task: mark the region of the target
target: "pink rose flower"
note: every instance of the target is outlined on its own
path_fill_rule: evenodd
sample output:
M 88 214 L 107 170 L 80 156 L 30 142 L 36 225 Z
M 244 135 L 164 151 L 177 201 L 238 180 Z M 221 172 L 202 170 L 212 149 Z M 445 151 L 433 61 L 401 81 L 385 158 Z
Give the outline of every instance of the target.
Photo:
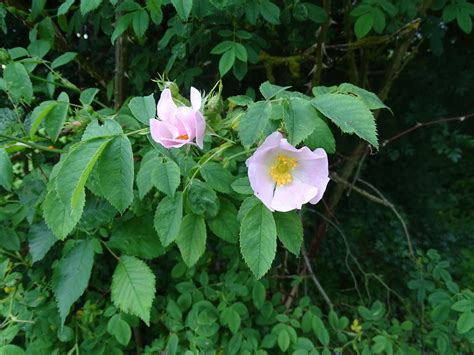
M 201 95 L 197 89 L 191 87 L 190 99 L 192 107 L 183 106 L 177 107 L 172 98 L 171 92 L 168 88 L 163 91 L 157 105 L 157 113 L 158 119 L 150 118 L 150 129 L 152 138 L 166 148 L 179 148 L 186 144 L 196 144 L 199 148 L 203 149 L 203 141 L 205 129 L 205 121 L 203 116 L 200 111 L 201 105 Z
M 272 211 L 286 212 L 296 209 L 301 209 L 302 205 L 308 202 L 315 204 L 321 200 L 329 181 L 328 160 L 326 152 L 321 148 L 311 151 L 307 146 L 297 150 L 278 132 L 273 132 L 246 162 L 250 184 L 256 196 Z

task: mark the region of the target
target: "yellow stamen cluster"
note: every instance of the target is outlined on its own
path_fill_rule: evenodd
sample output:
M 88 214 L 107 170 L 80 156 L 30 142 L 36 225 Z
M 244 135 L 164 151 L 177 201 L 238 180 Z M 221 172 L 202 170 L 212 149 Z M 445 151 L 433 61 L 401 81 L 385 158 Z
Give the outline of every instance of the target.
M 279 186 L 283 186 L 292 182 L 293 178 L 291 172 L 294 168 L 298 166 L 297 160 L 284 155 L 278 155 L 276 159 L 274 164 L 270 168 L 270 175 L 274 182 Z
M 188 140 L 189 138 L 187 134 L 183 134 L 185 135 L 178 136 L 177 139 Z

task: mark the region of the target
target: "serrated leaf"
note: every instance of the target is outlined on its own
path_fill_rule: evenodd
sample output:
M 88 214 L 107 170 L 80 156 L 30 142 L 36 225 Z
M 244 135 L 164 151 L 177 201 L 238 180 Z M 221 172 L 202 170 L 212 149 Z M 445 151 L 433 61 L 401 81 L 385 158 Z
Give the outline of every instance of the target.
M 194 179 L 191 184 L 189 191 L 186 197 L 186 207 L 190 210 L 195 214 L 199 215 L 203 215 L 207 218 L 212 218 L 216 216 L 219 210 L 220 203 L 216 193 L 209 185 L 199 180 Z
M 474 312 L 470 311 L 469 311 L 462 313 L 457 322 L 457 330 L 460 334 L 464 334 L 474 328 Z
M 11 161 L 9 156 L 5 149 L 1 148 L 0 149 L 0 186 L 9 191 L 11 191 L 13 180 L 13 169 Z
M 257 281 L 254 285 L 252 291 L 252 299 L 254 304 L 256 308 L 260 310 L 262 307 L 265 301 L 266 295 L 266 291 L 264 286 L 261 282 Z
M 77 55 L 77 53 L 75 52 L 67 52 L 59 56 L 55 59 L 53 61 L 51 64 L 51 68 L 55 69 L 68 63 L 75 59 L 75 58 Z
M 57 13 L 58 16 L 66 14 L 70 8 L 73 4 L 75 0 L 65 0 L 59 7 Z
M 242 203 L 239 209 L 238 216 L 237 216 L 240 223 L 243 219 L 251 209 L 260 203 L 260 201 L 254 196 L 248 196 Z
M 128 105 L 134 117 L 139 121 L 146 125 L 149 125 L 149 120 L 156 117 L 156 111 L 155 100 L 152 93 L 150 95 L 142 97 L 134 97 Z
M 120 135 L 123 133 L 122 129 L 119 123 L 111 119 L 105 119 L 102 125 L 99 125 L 98 121 L 92 121 L 86 128 L 82 136 L 81 141 L 85 141 L 90 140 L 95 138 L 106 137 L 110 137 Z
M 54 101 L 47 101 L 43 102 L 38 106 L 34 109 L 31 115 L 31 125 L 30 129 L 29 134 L 31 138 L 33 137 L 40 126 L 40 125 L 44 120 L 48 114 L 52 111 L 56 104 L 56 102 Z
M 81 0 L 80 5 L 80 10 L 82 15 L 84 16 L 88 13 L 97 9 L 102 2 L 102 0 Z
M 61 165 L 57 178 L 57 190 L 58 196 L 63 203 L 74 208 L 78 207 L 78 203 L 81 193 L 83 193 L 85 184 L 90 173 L 95 164 L 110 141 L 110 139 L 102 138 L 97 138 L 77 144 L 68 154 Z
M 333 93 L 319 95 L 310 102 L 323 114 L 336 124 L 344 133 L 354 133 L 371 144 L 378 149 L 378 144 L 375 120 L 372 113 L 362 101 L 356 97 L 348 95 Z
M 188 18 L 191 12 L 193 4 L 193 0 L 171 0 L 171 2 L 175 8 L 181 20 L 186 21 Z
M 316 126 L 316 120 L 321 120 L 318 113 L 311 104 L 311 102 L 307 100 L 299 98 L 292 98 L 287 103 L 283 120 L 288 131 L 290 144 L 295 146 L 312 133 Z
M 231 185 L 235 179 L 230 172 L 226 169 L 220 164 L 215 162 L 209 162 L 201 167 L 200 172 L 205 181 L 215 190 L 219 192 L 226 193 L 231 193 Z
M 184 262 L 185 262 L 188 267 L 193 267 L 205 251 L 206 241 L 207 235 L 204 217 L 192 214 L 188 214 L 183 218 L 176 241 L 176 243 L 179 249 Z
M 111 36 L 111 43 L 114 44 L 115 40 L 123 34 L 128 28 L 132 21 L 134 17 L 134 13 L 129 13 L 124 15 L 119 18 L 116 24 L 113 32 Z
M 3 71 L 3 77 L 5 81 L 5 85 L 7 90 L 9 91 L 12 98 L 18 102 L 23 101 L 27 103 L 31 102 L 33 98 L 33 87 L 30 79 L 28 73 L 23 64 L 17 62 L 13 62 L 6 65 Z
M 458 25 L 461 29 L 461 30 L 467 34 L 471 33 L 472 29 L 473 26 L 471 17 L 467 12 L 462 10 L 458 10 L 457 13 L 456 18 Z
M 330 337 L 329 339 L 329 334 L 322 321 L 318 316 L 313 316 L 312 321 L 312 328 L 314 333 L 317 337 L 319 341 L 322 345 L 327 346 L 329 343 Z
M 58 239 L 64 239 L 74 228 L 80 219 L 83 212 L 85 201 L 85 194 L 84 189 L 79 190 L 78 202 L 74 208 L 72 208 L 70 203 L 64 203 L 61 198 L 60 198 L 56 189 L 56 178 L 50 180 L 48 191 L 42 206 L 45 222 Z
M 95 88 L 89 88 L 80 93 L 80 101 L 84 106 L 91 105 L 94 100 L 95 97 L 99 91 L 99 89 Z
M 28 239 L 29 251 L 32 256 L 32 262 L 34 263 L 43 259 L 43 258 L 50 249 L 58 240 L 44 222 L 40 222 L 31 226 L 29 233 Z
M 272 84 L 268 81 L 266 81 L 260 85 L 259 89 L 261 93 L 266 100 L 270 100 L 271 99 L 277 95 L 290 88 L 292 87 L 290 86 L 286 86 L 284 87 Z
M 349 83 L 344 83 L 338 86 L 337 91 L 341 93 L 348 94 L 348 93 L 353 94 L 359 97 L 370 110 L 373 110 L 385 108 L 389 109 L 379 98 L 378 96 L 371 92 L 364 89 L 358 87 Z
M 153 171 L 152 175 L 154 184 L 156 188 L 164 193 L 169 196 L 173 196 L 176 190 L 180 184 L 180 170 L 178 165 L 174 161 L 170 160 L 165 162 L 158 163 Z
M 309 136 L 304 139 L 304 144 L 313 150 L 318 148 L 322 148 L 328 153 L 334 153 L 336 150 L 336 143 L 333 135 L 330 129 L 326 123 L 322 118 L 318 118 L 320 119 L 315 119 L 315 128 Z
M 53 142 L 56 142 L 57 138 L 58 138 L 61 131 L 66 120 L 69 108 L 69 97 L 65 92 L 61 92 L 56 103 L 52 109 L 45 118 L 45 128 L 47 133 L 50 137 Z
M 241 119 L 239 129 L 239 136 L 243 145 L 247 147 L 255 143 L 264 133 L 268 129 L 270 121 L 271 111 L 271 104 L 268 102 L 260 101 L 249 105 L 247 112 Z
M 155 276 L 149 267 L 141 260 L 132 256 L 122 256 L 115 270 L 112 278 L 111 297 L 114 304 L 123 312 L 138 316 L 148 325 L 149 325 L 151 307 L 155 296 Z
M 165 247 L 171 244 L 177 238 L 182 219 L 183 209 L 183 196 L 181 192 L 177 192 L 174 197 L 167 196 L 162 199 L 158 205 L 155 215 L 154 224 L 155 229 L 162 243 Z
M 146 194 L 154 187 L 153 180 L 153 172 L 158 165 L 162 162 L 162 158 L 159 157 L 156 151 L 152 150 L 145 155 L 140 165 L 140 168 L 137 174 L 136 183 L 138 188 L 139 194 L 140 199 L 143 199 Z
M 243 62 L 247 62 L 248 57 L 246 47 L 239 43 L 234 43 L 233 45 L 233 49 L 236 57 Z
M 212 49 L 210 53 L 213 54 L 222 54 L 230 50 L 233 46 L 234 42 L 226 40 L 219 43 L 214 47 Z
M 231 188 L 236 192 L 240 194 L 247 195 L 253 194 L 254 193 L 250 185 L 250 183 L 248 177 L 244 177 L 236 180 L 231 184 Z
M 261 278 L 270 268 L 276 253 L 276 242 L 277 234 L 275 222 L 271 213 L 264 205 L 259 203 L 250 210 L 245 216 L 242 221 L 240 229 L 240 247 L 243 258 L 257 279 Z
M 229 201 L 225 199 L 221 199 L 220 208 L 218 214 L 213 218 L 207 220 L 208 225 L 210 229 L 215 235 L 224 240 L 230 243 L 236 243 L 238 239 L 239 227 L 239 222 L 237 219 L 237 210 L 233 204 Z
M 132 148 L 128 136 L 122 135 L 113 139 L 106 147 L 100 157 L 97 164 L 97 171 L 101 190 L 105 198 L 121 213 L 132 203 L 133 198 L 134 165 Z
M 303 228 L 301 219 L 295 211 L 287 212 L 286 213 L 276 212 L 273 213 L 276 225 L 278 238 L 282 242 L 286 249 L 295 255 L 299 255 L 301 247 L 303 240 Z
M 132 22 L 133 29 L 137 37 L 143 37 L 149 25 L 149 18 L 148 13 L 145 9 L 141 9 L 137 11 L 134 14 Z
M 57 302 L 62 325 L 63 325 L 72 305 L 84 292 L 88 285 L 93 264 L 94 252 L 92 240 L 81 240 L 61 259 L 54 272 L 53 281 L 53 290 Z
M 258 3 L 258 8 L 260 13 L 264 19 L 270 23 L 275 25 L 280 24 L 280 10 L 277 5 L 276 5 L 268 0 L 264 0 Z

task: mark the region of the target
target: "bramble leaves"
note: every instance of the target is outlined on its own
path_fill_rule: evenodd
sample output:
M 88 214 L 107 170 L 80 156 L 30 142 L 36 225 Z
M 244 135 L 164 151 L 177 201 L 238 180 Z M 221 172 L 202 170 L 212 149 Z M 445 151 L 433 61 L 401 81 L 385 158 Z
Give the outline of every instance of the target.
M 313 132 L 316 126 L 316 120 L 320 120 L 319 114 L 311 104 L 309 101 L 301 98 L 293 98 L 288 100 L 288 102 L 285 106 L 285 113 L 283 117 L 283 120 L 289 136 L 289 142 L 294 146 L 298 144 Z
M 182 219 L 183 209 L 183 197 L 181 192 L 177 192 L 173 197 L 169 196 L 164 197 L 159 203 L 155 214 L 154 223 L 155 230 L 156 230 L 161 242 L 165 247 L 172 243 L 177 238 Z
M 260 101 L 249 105 L 248 109 L 244 116 L 241 119 L 239 130 L 239 136 L 243 145 L 246 146 L 250 146 L 256 142 L 264 133 L 268 129 L 269 125 L 270 118 L 271 112 L 271 104 L 267 102 Z
M 240 246 L 242 255 L 245 261 L 257 279 L 265 275 L 270 268 L 276 253 L 276 244 L 277 232 L 275 222 L 271 212 L 262 204 L 258 202 L 245 216 L 242 221 L 240 229 Z
M 81 240 L 61 259 L 55 270 L 53 278 L 53 290 L 57 302 L 62 324 L 63 324 L 69 312 L 71 306 L 84 292 L 88 284 L 93 264 L 94 252 L 92 240 Z
M 6 89 L 7 89 L 14 100 L 18 102 L 24 101 L 29 104 L 33 98 L 33 87 L 27 71 L 24 65 L 20 63 L 15 62 L 7 64 L 3 71 L 3 75 L 5 82 Z
M 284 213 L 278 212 L 273 213 L 274 218 L 275 220 L 278 238 L 289 251 L 295 255 L 299 255 L 301 247 L 303 240 L 303 228 L 300 216 L 294 211 Z
M 155 296 L 155 276 L 151 270 L 144 262 L 137 258 L 132 256 L 122 256 L 113 274 L 111 290 L 111 298 L 115 305 L 122 311 L 140 317 L 148 326 L 150 321 L 150 313 L 153 300 Z
M 32 255 L 32 262 L 34 263 L 43 259 L 43 258 L 50 249 L 58 240 L 44 222 L 40 222 L 31 226 L 28 241 L 30 254 Z
M 169 196 L 173 196 L 176 190 L 180 184 L 180 170 L 178 165 L 174 161 L 170 160 L 166 162 L 157 162 L 157 163 L 152 173 L 152 177 L 154 184 L 156 188 L 164 193 Z
M 13 170 L 11 161 L 9 156 L 5 149 L 0 149 L 0 186 L 9 191 L 11 190 L 13 181 Z

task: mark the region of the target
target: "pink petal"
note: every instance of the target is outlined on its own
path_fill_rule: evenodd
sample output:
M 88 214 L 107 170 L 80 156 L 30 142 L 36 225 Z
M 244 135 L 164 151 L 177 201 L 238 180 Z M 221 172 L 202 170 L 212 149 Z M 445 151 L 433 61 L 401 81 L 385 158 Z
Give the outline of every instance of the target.
M 203 148 L 203 143 L 206 125 L 204 118 L 200 112 L 196 112 L 194 116 L 195 122 L 195 129 L 196 127 L 195 134 L 196 142 L 197 146 L 201 149 Z
M 246 165 L 249 166 L 255 159 L 261 163 L 263 159 L 268 159 L 264 154 L 265 152 L 274 151 L 275 156 L 277 155 L 276 148 L 278 148 L 280 141 L 282 137 L 281 133 L 277 131 L 268 136 L 259 148 L 258 148 L 253 155 L 246 160 Z
M 266 207 L 273 211 L 271 207 L 271 203 L 273 198 L 273 194 L 275 183 L 269 174 L 269 167 L 264 165 L 258 164 L 251 164 L 248 169 L 248 175 L 250 183 L 256 197 L 264 203 Z
M 190 99 L 192 106 L 193 110 L 198 111 L 200 110 L 201 106 L 201 102 L 202 100 L 201 95 L 199 91 L 193 87 L 191 87 L 190 94 Z
M 294 177 L 293 182 L 287 185 L 283 186 L 277 186 L 275 190 L 273 199 L 271 203 L 271 208 L 277 211 L 286 212 L 296 209 L 301 209 L 302 205 L 308 202 L 318 193 L 318 189 L 315 187 L 304 183 L 298 179 Z
M 162 120 L 168 120 L 172 118 L 172 115 L 174 111 L 175 111 L 177 107 L 172 98 L 171 92 L 169 89 L 165 89 L 161 94 L 160 98 L 157 104 L 157 111 L 158 117 Z

